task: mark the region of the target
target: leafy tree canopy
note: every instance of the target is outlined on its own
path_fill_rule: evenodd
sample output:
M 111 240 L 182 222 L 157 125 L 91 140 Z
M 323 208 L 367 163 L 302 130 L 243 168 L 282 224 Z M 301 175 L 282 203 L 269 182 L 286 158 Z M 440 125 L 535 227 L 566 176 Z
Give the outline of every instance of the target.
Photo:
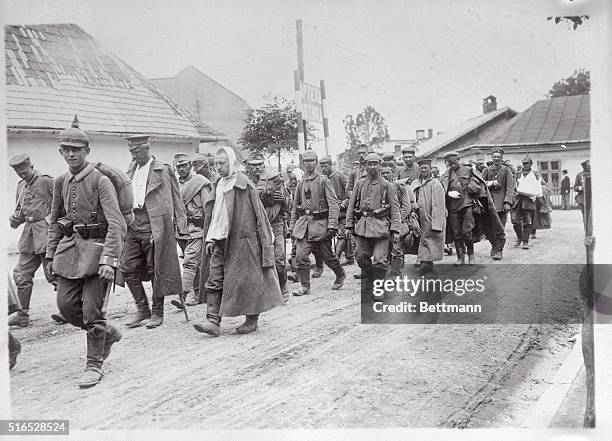
M 361 144 L 366 144 L 370 147 L 378 146 L 390 139 L 388 128 L 384 117 L 372 106 L 367 106 L 355 117 L 349 114 L 343 120 L 347 143 L 345 164 L 350 164 L 357 158 L 356 149 Z
M 554 83 L 548 94 L 549 97 L 556 97 L 586 94 L 590 94 L 590 72 L 587 70 L 581 69 L 575 71 L 572 75 L 564 79 L 562 79 Z

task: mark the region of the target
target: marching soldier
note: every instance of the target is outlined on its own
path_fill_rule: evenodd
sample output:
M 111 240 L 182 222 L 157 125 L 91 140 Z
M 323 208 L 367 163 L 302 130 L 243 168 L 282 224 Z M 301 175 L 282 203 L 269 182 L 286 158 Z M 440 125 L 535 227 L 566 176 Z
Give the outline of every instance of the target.
M 533 161 L 528 155 L 522 159 L 522 167 L 517 180 L 516 198 L 511 211 L 511 219 L 517 238 L 514 247 L 516 248 L 521 247 L 522 242 L 522 249 L 529 249 L 529 240 L 532 229 L 535 209 L 536 207 L 536 198 L 542 196 L 542 191 L 540 179 L 532 170 Z
M 92 387 L 102 379 L 102 363 L 109 356 L 112 345 L 123 337 L 119 330 L 106 322 L 105 315 L 106 304 L 122 250 L 123 240 L 126 234 L 126 224 L 120 209 L 115 188 L 109 179 L 85 160 L 90 151 L 88 136 L 78 128 L 76 117 L 72 127 L 61 132 L 58 138 L 61 154 L 69 166 L 68 172 L 55 180 L 46 255 L 48 271 L 56 275 L 58 284 L 58 305 L 61 312 L 69 323 L 87 331 L 87 360 L 85 372 L 78 382 L 79 387 Z
M 177 241 L 184 255 L 183 262 L 182 287 L 185 305 L 192 306 L 199 304 L 201 297 L 199 290 L 199 270 L 203 243 L 204 227 L 204 205 L 212 188 L 211 182 L 205 176 L 194 173 L 190 156 L 185 153 L 177 153 L 174 157 L 175 166 L 179 176 L 178 181 L 181 198 L 183 202 L 187 219 L 187 227 L 188 235 L 184 237 L 177 234 Z M 183 308 L 179 301 L 173 300 L 171 303 L 178 307 Z
M 218 178 L 217 174 L 210 165 L 209 160 L 204 154 L 199 153 L 195 155 L 192 161 L 193 170 L 199 175 L 201 175 L 208 179 L 211 184 L 215 182 Z
M 446 194 L 446 206 L 448 213 L 448 222 L 455 245 L 458 261 L 454 264 L 457 266 L 465 264 L 465 255 L 467 251 L 469 265 L 473 265 L 475 260 L 474 253 L 474 242 L 473 231 L 475 227 L 475 220 L 473 210 L 474 200 L 481 193 L 481 183 L 472 174 L 472 168 L 460 164 L 458 152 L 451 151 L 444 154 L 444 159 L 448 161 L 450 166 L 441 178 Z
M 215 164 L 220 177 L 205 204 L 205 231 L 206 253 L 211 257 L 208 278 L 201 267 L 201 291 L 207 290 L 207 307 L 206 322 L 193 324 L 196 330 L 214 337 L 219 336 L 222 317 L 233 317 L 246 314 L 245 322 L 236 328 L 237 334 L 248 334 L 257 331 L 259 315 L 283 303 L 275 268 L 273 248 L 274 239 L 269 222 L 255 186 L 244 174 L 236 170 L 236 157 L 232 148 L 222 147 L 216 152 Z
M 265 171 L 265 167 L 264 158 L 262 154 L 258 153 L 252 153 L 247 160 L 248 172 L 248 176 L 251 181 L 257 186 L 261 176 Z
M 140 326 L 146 321 L 146 328 L 156 328 L 162 324 L 164 311 L 164 296 L 182 295 L 182 283 L 180 269 L 176 247 L 175 226 L 180 237 L 188 234 L 184 205 L 181 199 L 177 179 L 171 166 L 154 159 L 150 151 L 150 135 L 136 135 L 127 138 L 129 148 L 133 161 L 128 170 L 128 175 L 132 181 L 135 220 L 128 228 L 120 269 L 137 306 L 137 313 L 126 326 L 132 328 Z M 148 301 L 142 282 L 151 280 L 152 286 L 152 309 L 149 309 Z
M 399 171 L 398 166 L 397 166 L 395 161 L 395 157 L 393 153 L 386 153 L 382 156 L 381 169 L 384 163 L 386 167 L 390 167 L 392 173 L 387 177 L 391 179 L 391 181 L 389 182 L 393 182 L 398 179 Z
M 492 166 L 484 169 L 483 178 L 492 196 L 496 211 L 504 227 L 506 225 L 508 214 L 514 201 L 515 183 L 514 175 L 510 169 L 503 162 L 504 149 L 498 148 L 492 149 Z M 490 254 L 494 260 L 502 260 L 503 256 L 503 250 L 505 243 L 505 233 L 502 237 L 490 238 L 492 246 Z
M 393 172 L 391 167 L 389 161 L 383 161 L 380 170 L 381 177 L 393 185 L 397 195 L 400 207 L 401 220 L 400 227 L 400 239 L 409 232 L 408 219 L 413 209 L 416 209 L 416 200 L 410 187 L 393 180 Z M 403 268 L 404 258 L 404 254 L 401 241 L 396 241 L 390 240 L 391 254 L 391 270 L 394 275 L 400 275 Z
M 337 275 L 332 287 L 333 290 L 341 289 L 346 277 L 338 259 L 331 248 L 331 238 L 337 234 L 339 207 L 338 200 L 331 181 L 318 173 L 316 169 L 318 158 L 315 152 L 308 149 L 302 156 L 305 172 L 303 180 L 298 183 L 292 209 L 290 230 L 297 241 L 297 272 L 302 286 L 292 295 L 301 296 L 310 294 L 310 261 L 309 256 L 311 252 L 318 250 L 326 264 Z
M 287 286 L 286 261 L 285 214 L 290 211 L 291 203 L 291 196 L 285 187 L 280 172 L 270 171 L 261 176 L 257 186 L 258 192 L 274 234 L 274 249 L 275 265 L 279 281 L 281 292 L 284 302 L 287 302 L 289 298 L 289 292 Z
M 47 242 L 48 224 L 48 216 L 50 212 L 53 193 L 53 178 L 35 170 L 29 156 L 25 154 L 21 154 L 10 159 L 9 164 L 20 178 L 17 188 L 16 207 L 14 212 L 9 218 L 10 227 L 14 229 L 25 223 L 18 245 L 19 260 L 13 272 L 13 276 L 21 305 L 21 309 L 11 315 L 8 322 L 9 326 L 16 326 L 25 327 L 29 325 L 29 311 L 35 273 L 42 264 L 45 276 L 48 282 L 56 285 L 53 275 L 48 272 L 44 263 Z M 52 314 L 53 319 L 61 323 L 66 323 L 60 314 Z
M 320 163 L 322 174 L 326 176 L 333 184 L 339 203 L 338 233 L 336 238 L 337 240 L 336 246 L 334 251 L 339 260 L 344 250 L 346 262 L 342 265 L 350 265 L 354 264 L 354 249 L 352 245 L 352 239 L 347 234 L 345 226 L 346 224 L 346 211 L 348 204 L 348 200 L 346 193 L 347 180 L 345 176 L 332 168 L 332 161 L 330 156 L 326 156 L 321 159 Z
M 379 172 L 381 160 L 377 153 L 369 153 L 365 159 L 367 171 L 367 177 L 358 181 L 348 205 L 346 226 L 347 230 L 354 232 L 356 243 L 356 260 L 362 272 L 361 278 L 365 278 L 370 287 L 376 279 L 384 279 L 387 268 L 387 259 L 390 238 L 394 242 L 399 242 L 401 216 L 398 198 L 392 184 L 379 176 Z
M 419 178 L 420 174 L 420 170 L 418 164 L 414 161 L 415 157 L 416 149 L 410 146 L 403 146 L 401 150 L 404 163 L 404 166 L 400 168 L 398 175 L 398 179 L 403 180 L 404 184 L 409 186 L 415 179 Z
M 347 183 L 346 192 L 347 198 L 349 198 L 358 180 L 366 177 L 367 174 L 365 164 L 364 162 L 369 150 L 368 146 L 365 144 L 360 144 L 357 149 L 358 160 L 358 164 L 354 163 L 355 167 L 351 171 L 348 178 Z

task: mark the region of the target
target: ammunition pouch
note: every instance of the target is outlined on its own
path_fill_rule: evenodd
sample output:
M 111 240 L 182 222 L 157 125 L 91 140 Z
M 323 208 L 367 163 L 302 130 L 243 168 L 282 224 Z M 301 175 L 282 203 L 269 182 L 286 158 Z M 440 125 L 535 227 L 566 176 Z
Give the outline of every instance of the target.
M 61 218 L 56 221 L 62 230 L 64 236 L 69 237 L 71 237 L 74 232 L 73 228 L 74 226 L 74 222 L 68 219 L 64 218 Z
M 375 210 L 355 210 L 355 219 L 358 220 L 364 217 L 374 217 L 380 219 L 387 218 L 390 214 L 390 205 L 384 205 L 380 208 Z
M 305 215 L 308 216 L 313 216 L 314 219 L 317 220 L 327 219 L 329 211 L 327 210 L 318 211 L 314 211 L 310 209 L 307 209 L 298 207 L 297 210 L 298 215 L 301 216 Z
M 187 220 L 188 224 L 192 224 L 197 227 L 202 228 L 204 228 L 204 219 L 202 218 L 197 218 L 189 216 L 188 215 Z
M 93 223 L 80 223 L 74 225 L 73 229 L 84 239 L 98 239 L 105 238 L 108 228 L 107 224 Z

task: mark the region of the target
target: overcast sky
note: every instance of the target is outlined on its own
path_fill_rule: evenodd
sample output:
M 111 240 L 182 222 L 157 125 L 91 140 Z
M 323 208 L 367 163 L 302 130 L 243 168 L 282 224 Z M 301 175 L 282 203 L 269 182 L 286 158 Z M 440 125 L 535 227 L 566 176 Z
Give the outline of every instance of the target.
M 372 105 L 386 118 L 392 139 L 413 138 L 418 128 L 442 131 L 482 112 L 481 99 L 490 94 L 497 96 L 499 106 L 509 106 L 520 112 L 545 95 L 553 82 L 572 73 L 576 68 L 589 68 L 595 55 L 593 25 L 588 23 L 575 32 L 563 23 L 556 25 L 545 18 L 567 0 L 524 0 L 502 1 L 481 0 L 339 1 L 295 1 L 283 0 L 243 1 L 179 1 L 125 0 L 121 1 L 3 0 L 3 20 L 8 24 L 76 23 L 106 47 L 149 78 L 172 76 L 188 65 L 193 65 L 243 98 L 252 106 L 260 106 L 270 94 L 294 98 L 293 71 L 297 65 L 295 19 L 304 19 L 305 78 L 316 85 L 321 78 L 326 79 L 332 148 L 337 153 L 346 147 L 342 119 L 348 113 L 355 115 L 367 105 Z

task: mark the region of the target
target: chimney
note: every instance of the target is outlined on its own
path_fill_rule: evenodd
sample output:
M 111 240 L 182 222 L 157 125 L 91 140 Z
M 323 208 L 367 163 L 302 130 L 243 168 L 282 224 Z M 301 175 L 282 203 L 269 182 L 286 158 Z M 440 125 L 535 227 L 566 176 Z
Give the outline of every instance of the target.
M 431 139 L 433 136 L 433 129 L 428 129 L 428 139 Z
M 423 129 L 419 129 L 417 130 L 416 131 L 416 137 L 417 141 L 421 140 L 421 139 L 425 138 L 425 130 Z
M 483 104 L 482 102 L 483 110 L 483 114 L 486 114 L 497 110 L 497 104 L 496 97 L 492 95 L 489 96 L 483 99 Z
M 394 147 L 394 151 L 396 154 L 401 152 L 401 144 L 395 144 Z

